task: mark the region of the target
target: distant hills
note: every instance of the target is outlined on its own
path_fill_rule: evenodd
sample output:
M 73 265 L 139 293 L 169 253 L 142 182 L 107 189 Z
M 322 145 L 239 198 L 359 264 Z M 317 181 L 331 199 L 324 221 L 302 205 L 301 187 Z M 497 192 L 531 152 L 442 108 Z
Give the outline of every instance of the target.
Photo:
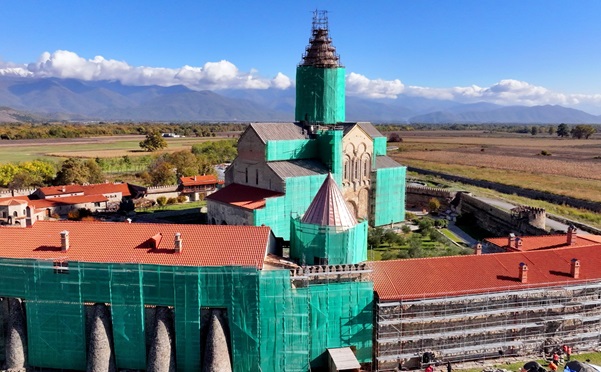
M 155 121 L 291 121 L 294 117 L 295 95 L 294 89 L 194 91 L 182 86 L 163 87 L 159 86 L 128 86 L 113 81 L 85 81 L 73 79 L 0 77 L 0 122 L 52 120 Z M 460 104 L 456 102 L 415 97 L 400 96 L 396 99 L 373 100 L 349 96 L 346 105 L 346 118 L 350 121 L 361 121 L 407 123 L 508 123 L 535 124 L 563 123 L 574 124 L 601 124 L 601 116 L 595 116 L 579 110 L 553 105 L 527 107 L 523 106 L 502 106 L 484 102 L 469 104 Z

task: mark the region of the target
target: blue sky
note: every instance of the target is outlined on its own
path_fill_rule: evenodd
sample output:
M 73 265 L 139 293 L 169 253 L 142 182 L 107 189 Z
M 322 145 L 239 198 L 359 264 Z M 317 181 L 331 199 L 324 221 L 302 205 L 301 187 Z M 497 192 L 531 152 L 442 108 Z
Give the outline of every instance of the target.
M 349 94 L 377 98 L 393 98 L 403 94 L 470 102 L 486 101 L 504 104 L 556 104 L 601 112 L 601 2 L 596 0 L 561 1 L 557 0 L 527 0 L 301 1 L 80 1 L 63 0 L 45 1 L 14 0 L 0 2 L 0 74 L 12 74 L 122 80 L 125 84 L 182 84 L 198 89 L 287 87 L 294 80 L 295 70 L 310 36 L 311 11 L 317 8 L 329 10 L 330 34 L 346 69 Z

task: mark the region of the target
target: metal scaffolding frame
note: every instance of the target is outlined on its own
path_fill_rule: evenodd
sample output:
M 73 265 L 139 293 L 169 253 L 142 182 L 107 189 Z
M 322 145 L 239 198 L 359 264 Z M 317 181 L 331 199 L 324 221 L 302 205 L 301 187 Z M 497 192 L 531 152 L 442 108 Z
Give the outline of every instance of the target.
M 375 307 L 375 334 L 374 361 L 378 371 L 395 370 L 402 365 L 416 363 L 424 352 L 433 352 L 439 359 L 458 362 L 498 357 L 504 355 L 519 355 L 541 353 L 546 349 L 568 344 L 579 349 L 590 349 L 600 344 L 601 330 L 601 280 L 573 283 L 526 286 L 522 290 L 498 288 L 487 292 L 462 295 L 444 294 L 424 294 L 422 298 L 390 302 L 378 301 Z

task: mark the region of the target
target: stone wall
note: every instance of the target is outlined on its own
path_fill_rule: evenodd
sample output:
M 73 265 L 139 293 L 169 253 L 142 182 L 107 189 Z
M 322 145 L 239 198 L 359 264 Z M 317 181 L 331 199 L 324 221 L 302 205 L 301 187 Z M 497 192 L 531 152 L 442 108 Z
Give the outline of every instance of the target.
M 207 200 L 207 214 L 209 218 L 208 224 L 218 225 L 225 224 L 254 226 L 254 218 L 253 211 L 211 200 Z
M 512 217 L 511 213 L 495 207 L 465 193 L 460 193 L 458 211 L 462 216 L 469 215 L 473 215 L 478 226 L 488 231 L 493 235 L 498 236 L 505 236 L 511 233 L 516 233 L 520 235 L 544 235 L 548 234 L 546 230 L 535 226 L 526 221 Z
M 449 208 L 451 202 L 455 197 L 457 193 L 456 191 L 452 191 L 440 188 L 436 188 L 416 186 L 406 186 L 406 207 L 412 209 L 422 209 L 428 207 L 428 202 L 433 198 L 438 199 L 441 204 L 441 209 L 444 210 Z

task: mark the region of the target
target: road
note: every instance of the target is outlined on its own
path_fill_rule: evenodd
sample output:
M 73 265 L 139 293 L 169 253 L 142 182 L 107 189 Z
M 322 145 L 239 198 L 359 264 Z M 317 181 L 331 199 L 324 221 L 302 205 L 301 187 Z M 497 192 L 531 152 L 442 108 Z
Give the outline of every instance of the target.
M 465 243 L 471 247 L 473 247 L 477 242 L 477 241 L 455 225 L 455 222 L 449 220 L 447 228 Z

